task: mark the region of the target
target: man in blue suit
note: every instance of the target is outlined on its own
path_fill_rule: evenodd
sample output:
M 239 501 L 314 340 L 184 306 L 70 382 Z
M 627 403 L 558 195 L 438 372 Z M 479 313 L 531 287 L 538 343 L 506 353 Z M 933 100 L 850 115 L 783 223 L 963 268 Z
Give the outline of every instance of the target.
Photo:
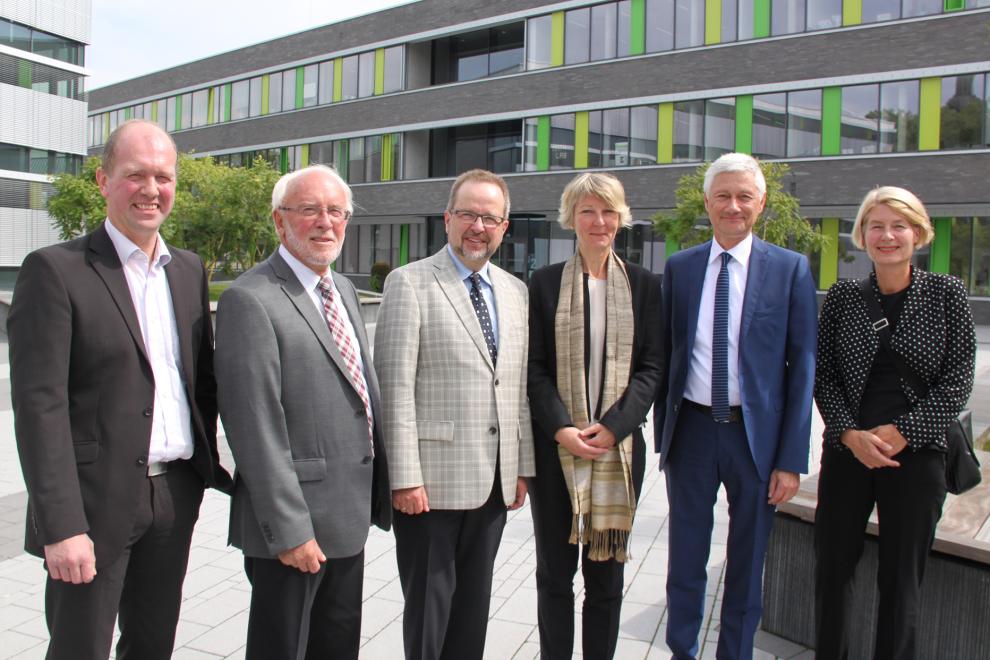
M 703 617 L 714 506 L 720 484 L 725 485 L 730 512 L 725 583 L 717 658 L 751 658 L 755 633 L 762 611 L 762 569 L 775 507 L 791 498 L 799 487 L 799 473 L 807 472 L 817 324 L 816 291 L 805 256 L 768 244 L 751 233 L 766 201 L 766 183 L 758 163 L 748 155 L 733 153 L 718 158 L 707 171 L 704 183 L 705 201 L 715 239 L 671 256 L 666 265 L 663 284 L 664 329 L 667 377 L 661 384 L 655 407 L 655 443 L 666 478 L 669 506 L 668 619 L 666 641 L 676 659 L 697 657 L 699 632 Z

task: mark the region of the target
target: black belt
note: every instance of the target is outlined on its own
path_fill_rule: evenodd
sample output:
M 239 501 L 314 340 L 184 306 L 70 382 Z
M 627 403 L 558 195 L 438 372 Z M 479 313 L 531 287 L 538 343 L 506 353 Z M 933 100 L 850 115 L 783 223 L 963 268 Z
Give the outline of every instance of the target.
M 685 398 L 683 401 L 685 405 L 698 411 L 704 414 L 715 421 L 713 415 L 713 411 L 711 407 Z M 743 421 L 741 406 L 729 406 L 729 419 L 723 423 L 742 423 Z

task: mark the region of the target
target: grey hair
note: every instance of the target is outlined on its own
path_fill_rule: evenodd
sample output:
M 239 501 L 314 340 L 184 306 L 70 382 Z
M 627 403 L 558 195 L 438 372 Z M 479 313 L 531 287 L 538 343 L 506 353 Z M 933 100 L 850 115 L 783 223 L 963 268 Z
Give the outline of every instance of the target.
M 347 211 L 353 213 L 353 202 L 352 191 L 348 185 L 334 168 L 321 164 L 315 164 L 283 175 L 276 183 L 272 192 L 272 212 L 276 211 L 281 207 L 285 196 L 294 182 L 304 176 L 313 172 L 321 172 L 325 174 L 345 191 Z
M 716 176 L 720 174 L 732 172 L 747 172 L 753 175 L 757 187 L 761 196 L 766 193 L 766 181 L 759 163 L 756 159 L 747 154 L 735 152 L 725 154 L 716 159 L 706 171 L 703 188 L 706 196 L 710 193 L 711 186 Z

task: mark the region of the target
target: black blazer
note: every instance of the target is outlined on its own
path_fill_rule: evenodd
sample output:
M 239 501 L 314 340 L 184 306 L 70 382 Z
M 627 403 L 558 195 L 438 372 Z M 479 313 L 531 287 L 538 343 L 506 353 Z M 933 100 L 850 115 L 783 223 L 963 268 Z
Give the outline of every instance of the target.
M 661 313 L 661 277 L 635 264 L 625 263 L 630 282 L 634 321 L 632 364 L 629 383 L 621 397 L 600 416 L 600 422 L 612 431 L 618 440 L 632 434 L 637 442 L 643 442 L 641 427 L 653 402 L 664 370 Z M 564 263 L 557 263 L 538 270 L 532 276 L 529 289 L 529 329 L 528 392 L 533 420 L 534 440 L 537 457 L 551 455 L 556 459 L 556 443 L 553 436 L 557 430 L 573 423 L 558 393 L 556 383 L 557 360 L 555 342 L 555 320 Z
M 900 317 L 891 338 L 891 347 L 928 384 L 929 390 L 924 399 L 901 379 L 901 387 L 913 409 L 892 421 L 914 450 L 932 445 L 945 450 L 945 431 L 968 401 L 973 386 L 975 359 L 975 329 L 964 283 L 956 277 L 928 272 L 912 267 L 911 280 Z M 844 449 L 839 438 L 844 430 L 858 427 L 860 402 L 879 347 L 879 339 L 873 329 L 857 280 L 840 280 L 830 287 L 820 314 L 815 389 L 815 399 L 825 424 L 824 445 Z M 875 295 L 879 296 L 875 276 L 871 274 Z
M 137 495 L 146 476 L 154 400 L 154 380 L 122 267 L 110 237 L 102 226 L 87 236 L 35 251 L 26 257 L 19 273 L 8 320 L 11 384 L 17 446 L 28 495 L 26 551 L 43 557 L 43 546 L 86 532 L 94 541 L 97 569 L 114 561 L 126 546 L 136 512 Z M 205 269 L 195 253 L 169 247 L 172 258 L 166 269 L 178 332 L 186 394 L 191 408 L 194 443 L 193 465 L 206 485 L 229 490 L 230 477 L 219 464 L 216 441 L 216 388 L 212 367 L 213 338 Z

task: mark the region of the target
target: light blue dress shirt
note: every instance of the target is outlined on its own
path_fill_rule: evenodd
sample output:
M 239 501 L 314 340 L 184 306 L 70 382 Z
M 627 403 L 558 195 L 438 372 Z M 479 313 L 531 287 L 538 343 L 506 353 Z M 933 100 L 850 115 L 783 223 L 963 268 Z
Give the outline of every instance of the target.
M 487 306 L 492 325 L 496 348 L 498 348 L 499 338 L 498 318 L 493 286 L 490 277 L 490 262 L 486 262 L 478 272 L 481 278 L 481 292 Z M 474 271 L 465 266 L 456 255 L 448 242 L 446 247 L 449 255 L 470 297 L 472 284 L 469 278 Z

